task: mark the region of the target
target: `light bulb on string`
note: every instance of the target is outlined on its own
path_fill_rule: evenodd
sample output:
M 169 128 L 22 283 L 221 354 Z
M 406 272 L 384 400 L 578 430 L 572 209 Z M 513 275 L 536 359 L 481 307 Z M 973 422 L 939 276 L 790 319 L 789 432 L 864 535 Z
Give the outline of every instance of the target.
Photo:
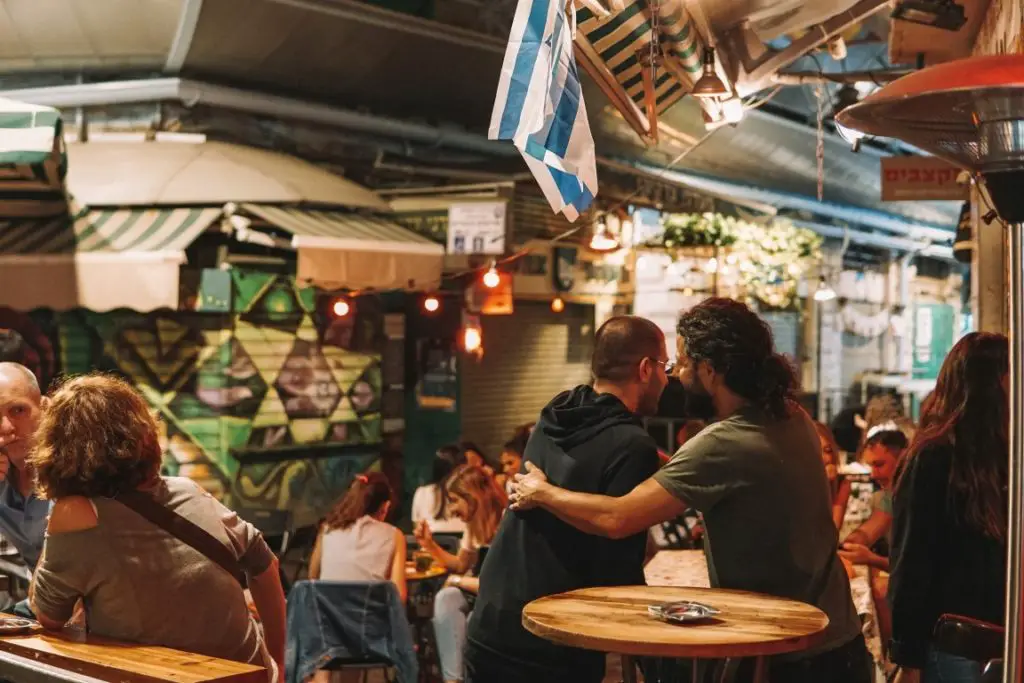
M 351 312 L 352 308 L 351 304 L 347 298 L 339 297 L 332 302 L 330 310 L 335 317 L 341 318 L 347 316 Z
M 485 287 L 492 289 L 498 287 L 501 281 L 501 277 L 495 265 L 492 261 L 491 267 L 484 273 L 482 280 Z
M 551 310 L 556 313 L 562 313 L 565 308 L 565 302 L 560 296 L 556 296 L 551 303 Z
M 441 309 L 440 299 L 436 296 L 432 295 L 428 295 L 422 302 L 423 309 L 428 313 L 434 313 Z

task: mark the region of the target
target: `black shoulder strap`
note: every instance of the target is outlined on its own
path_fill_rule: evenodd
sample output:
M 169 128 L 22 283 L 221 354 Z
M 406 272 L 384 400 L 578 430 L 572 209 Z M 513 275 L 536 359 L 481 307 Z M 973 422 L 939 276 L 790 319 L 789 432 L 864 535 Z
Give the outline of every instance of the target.
M 150 496 L 138 491 L 129 491 L 117 495 L 115 499 L 141 516 L 191 547 L 221 567 L 236 579 L 244 590 L 247 586 L 246 576 L 238 561 L 226 546 L 202 528 L 159 503 Z

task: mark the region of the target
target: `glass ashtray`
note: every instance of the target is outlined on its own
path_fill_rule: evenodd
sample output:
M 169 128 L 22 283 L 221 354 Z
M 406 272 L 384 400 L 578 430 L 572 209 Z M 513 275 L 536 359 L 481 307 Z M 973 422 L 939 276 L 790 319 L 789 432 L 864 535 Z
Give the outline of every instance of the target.
M 648 605 L 648 611 L 651 616 L 670 623 L 688 623 L 705 620 L 720 614 L 720 610 L 702 603 L 691 601 L 679 601 L 658 605 Z
M 25 633 L 31 631 L 39 626 L 38 622 L 31 620 L 18 617 L 0 617 L 0 635 L 11 635 Z

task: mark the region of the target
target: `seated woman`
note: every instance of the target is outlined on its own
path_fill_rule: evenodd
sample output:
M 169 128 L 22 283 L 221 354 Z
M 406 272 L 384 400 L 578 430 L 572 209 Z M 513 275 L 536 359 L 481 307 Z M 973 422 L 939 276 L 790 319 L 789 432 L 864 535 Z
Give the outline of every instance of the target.
M 393 581 L 403 602 L 407 595 L 405 565 L 407 552 L 405 536 L 400 530 L 384 521 L 391 510 L 393 493 L 385 476 L 377 472 L 357 475 L 345 494 L 328 516 L 316 540 L 310 563 L 309 578 L 336 581 Z
M 442 446 L 437 452 L 432 465 L 431 477 L 428 483 L 418 487 L 414 492 L 411 509 L 411 516 L 414 527 L 425 521 L 433 533 L 462 533 L 465 529 L 465 524 L 459 519 L 452 516 L 447 509 L 447 497 L 445 493 L 445 484 L 451 474 L 457 467 L 467 462 L 461 448 L 455 445 Z
M 492 477 L 479 467 L 465 465 L 453 472 L 447 484 L 449 512 L 465 521 L 467 526 L 458 555 L 449 554 L 435 542 L 427 524 L 421 523 L 416 530 L 416 537 L 421 546 L 452 573 L 446 585 L 435 597 L 433 622 L 443 677 L 446 682 L 461 682 L 464 677 L 463 655 L 466 641 L 466 627 L 471 606 L 468 594 L 476 594 L 480 588 L 477 573 L 478 558 L 494 537 L 507 503 L 507 497 Z
M 160 477 L 161 455 L 156 421 L 144 399 L 126 382 L 109 376 L 92 375 L 71 379 L 54 394 L 38 428 L 36 449 L 29 459 L 36 471 L 38 493 L 53 502 L 44 549 L 30 589 L 30 605 L 43 627 L 59 630 L 68 620 L 79 600 L 83 601 L 90 633 L 116 639 L 163 646 L 268 667 L 270 681 L 284 680 L 285 602 L 276 559 L 258 531 L 187 478 Z M 216 562 L 117 500 L 117 496 L 139 493 L 202 529 L 224 546 L 244 572 L 263 628 L 249 612 L 239 580 Z

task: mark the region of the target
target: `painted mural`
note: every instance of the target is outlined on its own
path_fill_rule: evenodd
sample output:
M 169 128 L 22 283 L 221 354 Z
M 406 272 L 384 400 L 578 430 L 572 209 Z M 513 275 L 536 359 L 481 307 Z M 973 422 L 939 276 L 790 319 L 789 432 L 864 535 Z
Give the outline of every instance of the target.
M 382 438 L 380 409 L 383 314 L 373 300 L 361 300 L 354 314 L 332 322 L 318 321 L 314 290 L 296 287 L 291 277 L 233 270 L 219 291 L 200 296 L 206 312 L 157 311 L 145 314 L 126 310 L 99 313 L 81 309 L 67 312 L 37 311 L 28 316 L 0 309 L 0 327 L 16 328 L 31 349 L 43 384 L 62 374 L 76 374 L 95 370 L 115 372 L 130 378 L 146 397 L 161 421 L 166 472 L 192 478 L 235 508 L 291 509 L 296 524 L 307 524 L 320 517 L 344 490 L 355 473 L 375 466 Z

